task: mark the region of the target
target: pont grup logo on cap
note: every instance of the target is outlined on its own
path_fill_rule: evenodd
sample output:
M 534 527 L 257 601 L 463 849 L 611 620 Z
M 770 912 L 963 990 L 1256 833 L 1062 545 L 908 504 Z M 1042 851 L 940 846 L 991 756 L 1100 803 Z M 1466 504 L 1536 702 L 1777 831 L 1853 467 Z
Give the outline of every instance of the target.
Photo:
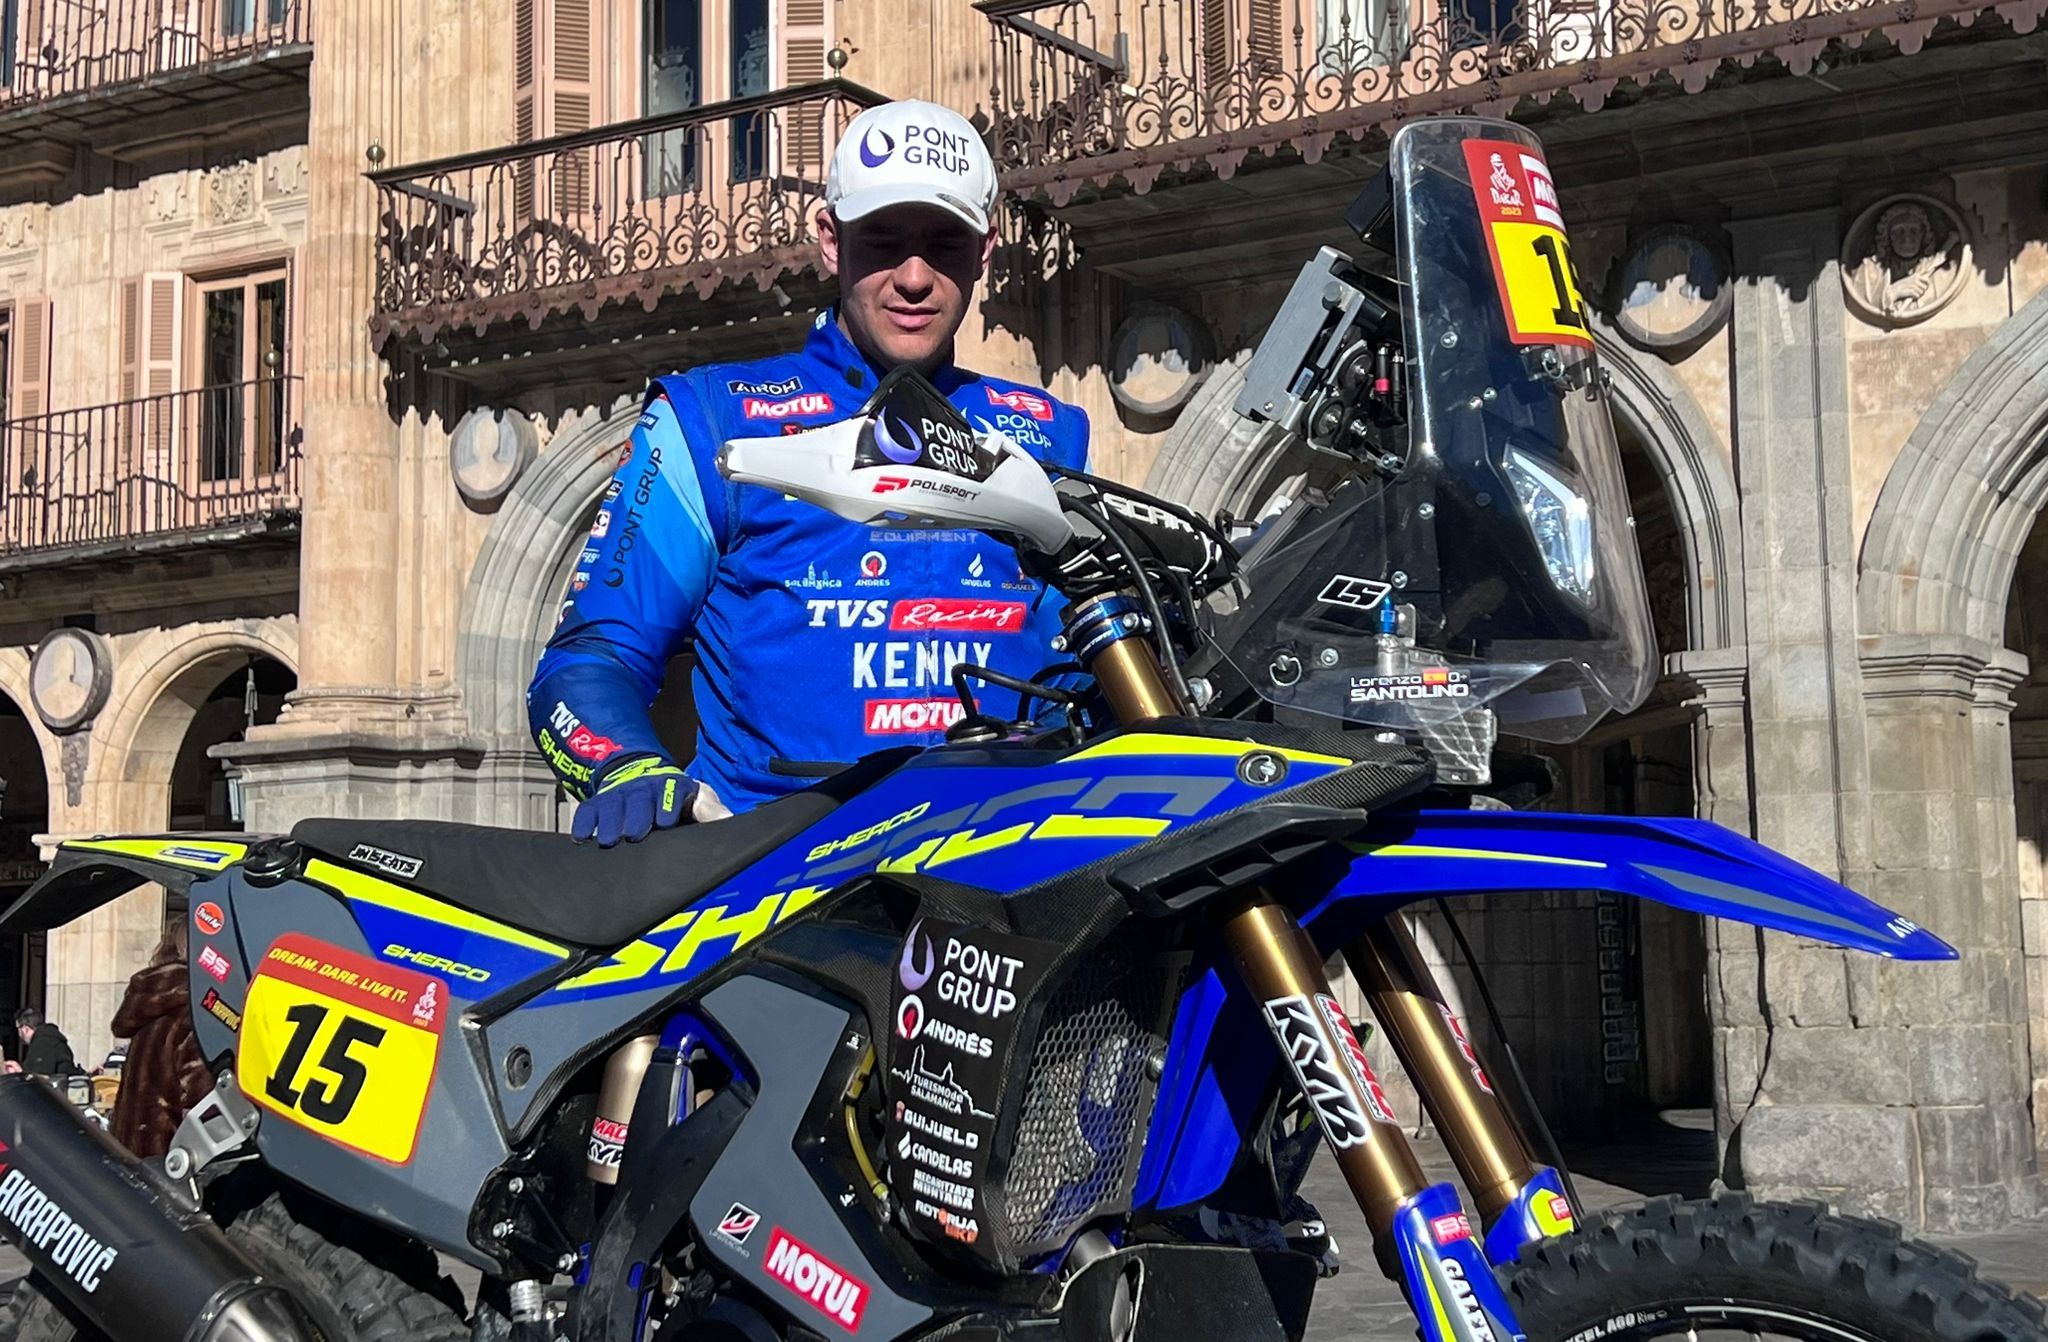
M 859 152 L 862 163 L 871 170 L 881 168 L 893 159 L 905 165 L 934 168 L 954 176 L 966 175 L 975 162 L 972 153 L 975 142 L 972 136 L 914 120 L 898 128 L 898 135 L 892 135 L 880 126 L 869 127 L 860 140 Z

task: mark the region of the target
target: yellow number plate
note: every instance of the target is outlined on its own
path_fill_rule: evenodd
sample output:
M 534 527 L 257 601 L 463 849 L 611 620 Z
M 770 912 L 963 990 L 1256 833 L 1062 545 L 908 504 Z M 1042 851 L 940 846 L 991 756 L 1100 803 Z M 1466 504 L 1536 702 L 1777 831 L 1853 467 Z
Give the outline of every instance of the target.
M 1465 142 L 1464 149 L 1511 340 L 1516 344 L 1559 343 L 1592 347 L 1584 300 L 1576 284 L 1554 183 L 1539 151 L 1511 141 L 1475 140 Z
M 281 1117 L 364 1154 L 400 1165 L 411 1159 L 432 1086 L 447 1001 L 447 986 L 442 980 L 297 934 L 286 934 L 273 944 L 258 966 L 243 1013 L 237 1069 L 240 1086 L 253 1101 Z

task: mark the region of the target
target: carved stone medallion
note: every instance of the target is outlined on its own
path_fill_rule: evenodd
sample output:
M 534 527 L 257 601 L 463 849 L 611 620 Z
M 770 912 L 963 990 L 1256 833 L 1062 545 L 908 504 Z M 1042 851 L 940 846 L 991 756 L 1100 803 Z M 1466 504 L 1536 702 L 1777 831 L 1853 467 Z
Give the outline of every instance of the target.
M 1972 256 L 1966 226 L 1956 210 L 1935 198 L 1919 195 L 1897 195 L 1875 203 L 1858 216 L 1847 233 L 1840 263 L 1847 301 L 1860 314 L 1876 323 L 1897 328 L 1923 321 L 1951 303 L 1964 284 Z

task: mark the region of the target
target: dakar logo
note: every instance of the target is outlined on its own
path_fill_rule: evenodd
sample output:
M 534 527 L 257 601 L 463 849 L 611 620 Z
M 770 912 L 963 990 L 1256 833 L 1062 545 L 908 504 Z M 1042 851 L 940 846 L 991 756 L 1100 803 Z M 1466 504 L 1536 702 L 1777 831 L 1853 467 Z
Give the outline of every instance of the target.
M 1489 179 L 1489 188 L 1495 204 L 1504 209 L 1523 210 L 1525 206 L 1520 191 L 1501 154 L 1497 151 L 1491 155 L 1491 171 Z
M 879 128 L 871 128 L 863 137 L 860 147 L 860 154 L 863 164 L 870 168 L 879 168 L 894 154 L 896 147 L 894 139 Z M 883 147 L 878 153 L 872 146 L 878 137 Z

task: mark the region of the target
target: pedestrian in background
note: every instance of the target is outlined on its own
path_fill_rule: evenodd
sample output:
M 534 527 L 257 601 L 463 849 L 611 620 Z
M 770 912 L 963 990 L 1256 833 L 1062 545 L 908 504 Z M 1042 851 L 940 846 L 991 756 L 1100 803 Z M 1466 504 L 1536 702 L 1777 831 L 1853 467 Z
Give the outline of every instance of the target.
M 133 975 L 112 1023 L 113 1033 L 129 1040 L 111 1125 L 112 1135 L 138 1157 L 149 1158 L 165 1154 L 186 1111 L 211 1089 L 213 1079 L 198 1050 L 192 1019 L 185 925 L 182 919 L 173 922 L 144 968 Z
M 15 1024 L 24 1049 L 20 1062 L 8 1061 L 5 1065 L 5 1072 L 38 1075 L 60 1081 L 78 1070 L 69 1042 L 58 1027 L 45 1021 L 39 1009 L 25 1006 L 15 1014 Z

